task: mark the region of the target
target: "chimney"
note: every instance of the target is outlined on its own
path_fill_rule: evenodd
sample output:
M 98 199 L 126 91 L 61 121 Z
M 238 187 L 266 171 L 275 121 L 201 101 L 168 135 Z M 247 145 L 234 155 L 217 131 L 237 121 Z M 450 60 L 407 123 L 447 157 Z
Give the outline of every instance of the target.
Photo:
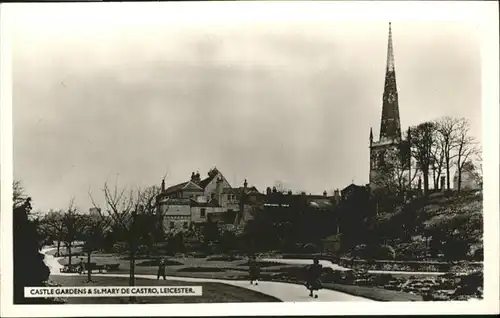
M 165 179 L 162 179 L 161 187 L 161 191 L 164 192 L 165 190 Z
M 327 192 L 326 190 L 323 192 L 323 196 L 327 197 L 325 196 L 327 196 Z
M 244 190 L 246 190 L 248 185 L 247 180 L 246 178 L 244 181 Z
M 192 182 L 197 184 L 201 181 L 199 172 L 196 173 L 196 175 L 193 171 L 191 178 L 191 180 Z
M 271 195 L 272 192 L 270 187 L 267 187 L 266 189 L 266 193 L 267 195 Z

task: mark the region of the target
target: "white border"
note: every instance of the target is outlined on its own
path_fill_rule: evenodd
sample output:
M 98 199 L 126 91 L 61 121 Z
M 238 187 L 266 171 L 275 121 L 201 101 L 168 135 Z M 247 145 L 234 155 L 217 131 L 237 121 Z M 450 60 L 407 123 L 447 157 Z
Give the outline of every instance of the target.
M 189 21 L 217 22 L 221 15 L 234 21 L 269 20 L 287 19 L 302 20 L 321 19 L 389 21 L 408 20 L 446 20 L 473 21 L 478 25 L 482 35 L 482 81 L 483 97 L 482 101 L 483 117 L 484 180 L 485 300 L 475 302 L 422 302 L 404 303 L 400 302 L 366 303 L 275 303 L 142 305 L 110 305 L 12 306 L 12 228 L 11 197 L 12 173 L 12 118 L 10 25 L 8 19 L 16 6 L 49 6 L 56 10 L 61 10 L 66 6 L 92 6 L 100 12 L 111 6 L 116 10 L 138 6 L 138 3 L 79 3 L 49 4 L 1 4 L 1 39 L 1 76 L 0 80 L 1 126 L 1 230 L 1 316 L 92 316 L 151 316 L 170 315 L 174 316 L 247 315 L 329 315 L 374 314 L 381 315 L 404 314 L 474 314 L 499 313 L 499 268 L 499 219 L 498 184 L 499 172 L 498 89 L 499 85 L 498 42 L 498 4 L 494 2 L 411 2 L 407 1 L 395 2 L 292 2 L 280 2 L 269 2 L 149 3 L 148 6 L 158 6 L 159 18 L 162 8 L 180 8 L 190 15 Z M 323 6 L 322 14 L 310 16 L 312 6 Z

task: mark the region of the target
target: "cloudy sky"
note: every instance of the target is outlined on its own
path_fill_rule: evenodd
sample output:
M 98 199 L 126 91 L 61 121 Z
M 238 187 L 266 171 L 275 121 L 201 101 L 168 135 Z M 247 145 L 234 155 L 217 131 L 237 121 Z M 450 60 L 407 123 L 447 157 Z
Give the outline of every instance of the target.
M 333 19 L 335 12 L 321 8 L 321 19 L 265 19 L 257 13 L 238 20 L 230 13 L 210 18 L 213 12 L 188 9 L 180 5 L 167 7 L 126 7 L 98 10 L 72 4 L 61 7 L 19 7 L 13 18 L 13 104 L 14 178 L 22 181 L 37 209 L 62 208 L 74 197 L 81 210 L 89 209 L 88 189 L 97 192 L 106 181 L 138 187 L 159 183 L 168 171 L 167 185 L 183 182 L 197 169 L 203 175 L 215 164 L 233 186 L 239 186 L 245 178 L 261 190 L 279 180 L 288 188 L 315 193 L 344 187 L 353 181 L 358 184 L 367 183 L 369 162 L 368 135 L 371 126 L 378 138 L 387 46 L 388 20 L 353 21 Z M 468 117 L 475 137 L 481 140 L 481 84 L 479 40 L 475 24 L 444 21 L 399 21 L 396 17 L 392 22 L 396 70 L 402 128 L 446 115 Z

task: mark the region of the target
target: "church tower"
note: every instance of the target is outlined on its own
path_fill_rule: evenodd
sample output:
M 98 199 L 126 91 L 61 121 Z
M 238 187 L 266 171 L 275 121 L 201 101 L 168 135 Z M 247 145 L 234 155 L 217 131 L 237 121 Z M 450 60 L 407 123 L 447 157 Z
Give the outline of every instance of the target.
M 387 161 L 394 157 L 390 156 L 398 151 L 402 139 L 401 132 L 397 89 L 396 80 L 394 56 L 392 37 L 391 23 L 389 21 L 389 30 L 387 56 L 384 91 L 382 101 L 382 110 L 380 128 L 379 141 L 373 141 L 373 132 L 370 127 L 370 187 L 373 190 L 379 187 L 377 180 L 380 173 L 384 173 L 384 169 L 387 168 Z

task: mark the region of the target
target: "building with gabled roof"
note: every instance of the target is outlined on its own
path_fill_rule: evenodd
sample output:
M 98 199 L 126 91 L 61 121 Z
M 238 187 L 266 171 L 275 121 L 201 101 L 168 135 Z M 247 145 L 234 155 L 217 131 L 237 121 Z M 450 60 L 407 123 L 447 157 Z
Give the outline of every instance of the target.
M 259 192 L 255 187 L 248 187 L 245 179 L 244 187 L 232 188 L 224 175 L 215 167 L 208 172 L 208 176 L 202 180 L 199 173 L 192 172 L 190 180 L 165 188 L 165 181 L 162 181 L 161 192 L 156 198 L 158 210 L 162 216 L 165 230 L 184 228 L 188 228 L 192 223 L 197 224 L 204 223 L 210 218 L 226 223 L 232 223 L 236 222 L 237 217 L 244 208 L 242 204 L 242 195 Z

